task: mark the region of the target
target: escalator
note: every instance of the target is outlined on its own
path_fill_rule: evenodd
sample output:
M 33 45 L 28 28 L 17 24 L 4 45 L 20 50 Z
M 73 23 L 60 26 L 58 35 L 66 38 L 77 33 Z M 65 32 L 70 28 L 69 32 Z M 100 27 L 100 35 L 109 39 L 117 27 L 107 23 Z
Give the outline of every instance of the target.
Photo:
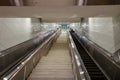
M 100 69 L 89 55 L 85 50 L 78 40 L 75 33 L 73 32 L 71 32 L 71 34 L 75 43 L 79 53 L 85 66 L 88 73 L 91 79 L 92 80 L 107 80 L 107 78 L 106 77 Z
M 91 79 L 92 80 L 107 80 L 107 79 L 99 68 L 87 53 L 83 47 L 79 42 L 76 37 L 75 33 L 70 33 L 72 34 L 67 37 L 67 33 L 65 32 L 61 32 L 60 36 L 58 38 L 59 32 L 58 30 L 58 32 L 54 34 L 50 37 L 32 53 L 31 52 L 30 56 L 26 57 L 24 61 L 21 61 L 21 65 L 17 66 L 18 67 L 3 76 L 0 80 L 4 80 L 8 79 L 13 80 L 49 80 L 84 80 L 90 80 L 90 79 L 86 78 L 86 75 L 84 74 L 81 73 L 86 73 L 86 71 L 83 72 L 82 66 L 80 69 L 80 64 L 82 64 L 80 60 L 81 58 L 82 58 L 83 61 L 89 75 L 88 74 L 87 76 L 90 76 Z M 74 39 L 70 39 L 70 36 L 74 37 L 72 38 Z M 75 43 L 75 44 L 72 43 L 76 42 Z M 75 48 L 77 47 L 77 49 Z M 79 57 L 79 53 L 80 55 Z M 82 76 L 84 75 L 84 77 Z M 76 44 L 76 47 L 75 46 Z

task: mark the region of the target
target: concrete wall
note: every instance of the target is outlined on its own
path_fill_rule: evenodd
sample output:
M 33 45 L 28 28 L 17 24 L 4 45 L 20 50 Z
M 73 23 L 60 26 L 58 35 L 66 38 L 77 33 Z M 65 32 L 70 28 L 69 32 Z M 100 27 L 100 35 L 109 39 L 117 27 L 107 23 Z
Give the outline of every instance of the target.
M 8 48 L 18 44 L 27 40 L 33 37 L 36 33 L 40 32 L 41 28 L 40 24 L 39 19 L 29 18 L 0 18 L 0 51 Z

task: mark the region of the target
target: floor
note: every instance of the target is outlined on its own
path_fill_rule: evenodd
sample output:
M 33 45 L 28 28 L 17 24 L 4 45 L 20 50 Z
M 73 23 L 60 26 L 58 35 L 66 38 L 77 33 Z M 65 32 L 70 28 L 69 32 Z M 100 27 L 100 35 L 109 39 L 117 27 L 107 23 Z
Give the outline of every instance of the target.
M 73 80 L 72 66 L 71 59 L 69 53 L 69 49 L 67 41 L 67 34 L 66 32 L 62 32 L 61 34 L 53 45 L 47 56 L 42 57 L 40 61 L 36 67 L 33 71 L 28 80 Z

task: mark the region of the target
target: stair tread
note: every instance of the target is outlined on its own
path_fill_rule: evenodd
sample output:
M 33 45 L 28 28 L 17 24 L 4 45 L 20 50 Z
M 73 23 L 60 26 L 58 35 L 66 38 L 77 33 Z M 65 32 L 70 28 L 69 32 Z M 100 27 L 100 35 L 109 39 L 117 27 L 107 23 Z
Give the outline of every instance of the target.
M 33 71 L 28 80 L 73 80 L 73 76 L 72 65 L 70 56 L 68 46 L 66 34 L 62 33 L 55 43 L 53 45 L 47 56 L 42 57 L 40 61 L 36 67 Z

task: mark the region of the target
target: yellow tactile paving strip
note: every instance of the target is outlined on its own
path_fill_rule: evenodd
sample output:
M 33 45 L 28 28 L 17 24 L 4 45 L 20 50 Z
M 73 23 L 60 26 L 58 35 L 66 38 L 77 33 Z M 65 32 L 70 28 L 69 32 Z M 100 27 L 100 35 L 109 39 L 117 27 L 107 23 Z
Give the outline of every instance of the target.
M 33 71 L 29 78 L 29 80 L 73 80 L 72 67 L 71 61 L 69 53 L 68 45 L 67 40 L 67 34 L 64 32 L 63 31 L 57 40 L 53 45 L 47 56 L 42 57 L 42 58 L 36 67 Z

